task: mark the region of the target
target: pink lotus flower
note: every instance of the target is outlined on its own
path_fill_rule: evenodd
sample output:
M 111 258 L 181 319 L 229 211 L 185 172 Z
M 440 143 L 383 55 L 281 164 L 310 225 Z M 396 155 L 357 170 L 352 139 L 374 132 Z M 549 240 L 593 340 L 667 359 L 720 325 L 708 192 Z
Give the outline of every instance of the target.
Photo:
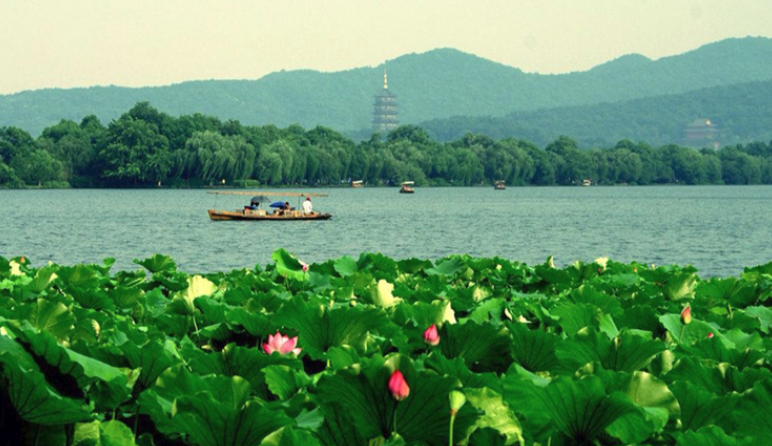
M 691 310 L 689 304 L 687 304 L 682 311 L 680 315 L 681 319 L 684 324 L 688 324 L 692 321 Z
M 714 334 L 711 332 L 709 332 L 707 336 L 710 340 L 711 339 L 714 337 Z
M 440 341 L 440 336 L 439 336 L 437 328 L 435 324 L 433 324 L 423 332 L 423 336 L 424 342 L 429 345 L 434 346 L 438 345 Z
M 302 271 L 305 273 L 306 272 L 308 272 L 309 266 L 307 263 L 300 261 Z
M 298 338 L 297 336 L 290 338 L 287 336 L 281 334 L 277 331 L 275 335 L 269 335 L 268 342 L 262 344 L 265 352 L 270 355 L 274 352 L 278 352 L 282 355 L 286 355 L 291 353 L 296 355 L 300 353 L 301 348 L 295 348 Z
M 410 391 L 409 387 L 402 374 L 399 370 L 395 370 L 391 376 L 389 380 L 388 387 L 390 392 L 396 401 L 401 401 L 408 397 Z

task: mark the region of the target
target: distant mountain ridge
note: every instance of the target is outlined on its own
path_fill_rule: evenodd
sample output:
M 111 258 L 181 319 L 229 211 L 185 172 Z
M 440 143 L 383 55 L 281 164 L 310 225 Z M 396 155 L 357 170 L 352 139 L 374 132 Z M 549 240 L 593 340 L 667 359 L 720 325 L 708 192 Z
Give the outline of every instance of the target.
M 706 88 L 760 81 L 772 80 L 772 38 L 748 37 L 715 42 L 683 54 L 652 60 L 640 55 L 625 55 L 583 72 L 549 75 L 530 73 L 452 49 L 439 49 L 420 54 L 408 54 L 387 62 L 390 89 L 397 95 L 400 123 L 412 124 L 458 116 L 479 117 L 501 117 L 511 113 L 571 106 L 588 105 L 683 93 Z M 236 119 L 247 125 L 274 124 L 282 128 L 295 123 L 307 128 L 321 125 L 342 131 L 361 131 L 370 127 L 373 97 L 382 87 L 382 66 L 327 73 L 305 70 L 275 72 L 256 80 L 195 81 L 161 87 L 126 88 L 113 86 L 72 89 L 45 89 L 0 96 L 0 126 L 16 126 L 35 134 L 63 119 L 79 121 L 85 116 L 94 114 L 104 122 L 114 119 L 138 102 L 147 101 L 160 110 L 173 115 L 201 113 L 225 120 Z
M 612 147 L 622 139 L 645 142 L 655 146 L 673 144 L 705 146 L 699 142 L 685 140 L 685 128 L 696 119 L 711 119 L 718 127 L 720 136 L 716 141 L 721 145 L 742 144 L 754 141 L 772 141 L 772 80 L 707 88 L 679 94 L 650 97 L 616 102 L 515 112 L 501 117 L 472 117 L 462 116 L 426 121 L 418 124 L 434 139 L 442 141 L 453 141 L 468 133 L 483 134 L 495 139 L 514 137 L 543 147 L 563 135 L 571 136 L 582 148 L 601 147 Z

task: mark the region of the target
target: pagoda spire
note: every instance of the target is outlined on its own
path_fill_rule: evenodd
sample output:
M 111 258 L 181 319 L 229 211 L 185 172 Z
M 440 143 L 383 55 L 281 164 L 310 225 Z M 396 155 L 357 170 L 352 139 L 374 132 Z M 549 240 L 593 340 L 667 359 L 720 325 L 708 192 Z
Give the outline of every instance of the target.
M 373 112 L 373 130 L 379 132 L 388 132 L 398 127 L 399 122 L 397 117 L 398 113 L 396 100 L 397 96 L 388 89 L 388 78 L 385 64 L 383 70 L 383 89 L 374 97 Z

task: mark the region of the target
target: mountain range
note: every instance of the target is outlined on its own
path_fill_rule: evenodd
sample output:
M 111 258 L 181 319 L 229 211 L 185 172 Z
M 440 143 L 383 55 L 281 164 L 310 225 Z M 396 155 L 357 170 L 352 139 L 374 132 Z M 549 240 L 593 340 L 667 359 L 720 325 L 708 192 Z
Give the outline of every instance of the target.
M 619 109 L 631 114 L 641 103 L 662 108 L 663 120 L 680 129 L 690 121 L 716 109 L 720 115 L 724 109 L 743 107 L 743 99 L 733 93 L 734 87 L 753 98 L 754 87 L 769 92 L 772 76 L 772 39 L 759 37 L 729 39 L 705 45 L 687 53 L 653 60 L 634 54 L 620 57 L 586 71 L 549 75 L 530 73 L 453 49 L 439 49 L 420 54 L 408 54 L 389 61 L 382 65 L 329 73 L 305 70 L 275 72 L 256 80 L 201 80 L 160 87 L 129 88 L 114 86 L 84 88 L 35 90 L 0 96 L 0 126 L 17 126 L 35 135 L 64 118 L 77 121 L 93 113 L 105 123 L 119 116 L 138 102 L 147 101 L 159 110 L 174 115 L 201 113 L 225 120 L 234 119 L 248 125 L 274 125 L 282 127 L 297 123 L 306 128 L 322 125 L 350 134 L 369 135 L 374 95 L 381 91 L 384 69 L 388 74 L 389 90 L 397 95 L 400 124 L 426 125 L 430 132 L 442 138 L 451 138 L 459 132 L 481 127 L 470 123 L 487 121 L 491 136 L 529 139 L 523 135 L 549 134 L 557 129 L 544 123 L 559 117 L 569 135 L 605 116 L 620 116 Z M 605 129 L 610 138 L 647 138 L 647 132 L 631 132 L 623 127 Z M 694 105 L 706 101 L 706 97 L 721 98 L 707 110 Z M 672 128 L 666 131 L 656 124 L 651 124 L 659 134 L 674 135 Z M 600 135 L 581 136 L 588 141 L 606 140 Z M 451 126 L 454 121 L 459 128 L 450 132 L 437 130 Z M 761 138 L 751 134 L 743 134 L 743 138 Z M 763 101 L 754 101 L 753 107 L 760 107 Z M 753 109 L 739 115 L 754 115 Z

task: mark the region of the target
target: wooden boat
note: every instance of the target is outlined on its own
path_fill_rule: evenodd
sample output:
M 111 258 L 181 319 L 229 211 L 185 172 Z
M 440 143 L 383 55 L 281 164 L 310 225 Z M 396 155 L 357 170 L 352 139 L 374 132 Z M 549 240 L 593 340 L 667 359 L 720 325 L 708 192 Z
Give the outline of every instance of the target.
M 354 188 L 359 188 L 363 187 L 363 181 L 359 180 L 355 181 L 352 181 L 351 183 L 351 187 Z
M 494 185 L 494 190 L 505 190 L 506 188 L 505 182 L 503 181 L 496 181 Z
M 415 192 L 413 188 L 409 187 L 415 183 L 412 181 L 406 181 L 402 183 L 401 182 L 401 187 L 399 191 L 401 193 L 411 194 Z
M 213 210 L 207 210 L 211 220 L 219 221 L 224 220 L 243 220 L 266 221 L 296 221 L 319 220 L 329 220 L 332 214 L 326 213 L 316 213 L 306 214 L 301 211 L 290 211 L 283 214 L 274 213 L 270 213 L 260 210 L 227 211 L 221 210 Z
M 307 213 L 302 210 L 300 206 L 289 209 L 277 209 L 274 211 L 268 211 L 251 206 L 246 206 L 241 210 L 224 210 L 208 209 L 209 218 L 214 221 L 233 220 L 266 221 L 297 221 L 328 220 L 333 216 L 328 213 L 313 212 Z M 207 193 L 218 195 L 253 195 L 255 199 L 259 196 L 263 198 L 276 197 L 298 197 L 302 200 L 308 197 L 326 197 L 328 194 L 312 193 L 277 192 L 241 191 L 213 191 Z M 252 202 L 257 201 L 253 199 Z

